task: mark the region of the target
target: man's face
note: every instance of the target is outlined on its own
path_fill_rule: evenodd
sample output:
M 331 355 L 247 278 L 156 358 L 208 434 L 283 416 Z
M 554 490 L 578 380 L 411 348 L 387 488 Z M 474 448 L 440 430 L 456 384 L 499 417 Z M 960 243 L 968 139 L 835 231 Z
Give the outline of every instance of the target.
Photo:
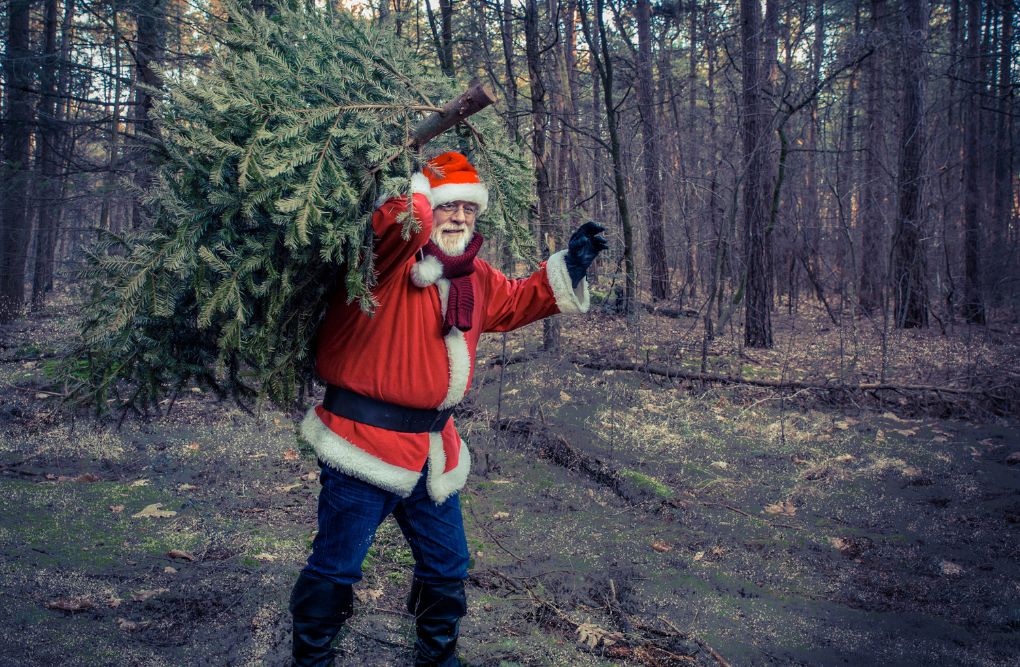
M 461 201 L 454 201 L 433 208 L 433 227 L 431 238 L 447 255 L 456 256 L 462 254 L 473 235 L 478 209 L 477 204 Z

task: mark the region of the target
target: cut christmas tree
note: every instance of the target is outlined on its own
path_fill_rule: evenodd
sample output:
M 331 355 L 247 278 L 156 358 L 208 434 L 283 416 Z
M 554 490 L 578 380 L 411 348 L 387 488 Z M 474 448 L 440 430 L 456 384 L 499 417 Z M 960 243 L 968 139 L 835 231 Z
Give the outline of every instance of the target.
M 531 190 L 531 169 L 518 148 L 507 143 L 502 123 L 491 109 L 435 137 L 469 113 L 485 92 L 459 84 L 424 65 L 398 38 L 347 14 L 299 6 L 279 6 L 270 18 L 233 6 L 214 60 L 198 77 L 168 82 L 157 109 L 162 161 L 156 183 L 142 198 L 152 222 L 147 232 L 107 236 L 93 251 L 84 276 L 92 288 L 80 345 L 61 368 L 70 399 L 104 410 L 115 406 L 144 410 L 194 384 L 240 400 L 263 396 L 284 407 L 300 400 L 313 379 L 311 342 L 331 293 L 341 288 L 368 313 L 374 309 L 371 212 L 379 196 L 410 194 L 410 178 L 431 156 L 452 148 L 467 153 L 490 189 L 490 208 L 478 225 L 485 234 L 502 238 L 518 252 L 530 243 L 524 221 Z M 409 214 L 404 222 L 409 232 L 419 223 Z

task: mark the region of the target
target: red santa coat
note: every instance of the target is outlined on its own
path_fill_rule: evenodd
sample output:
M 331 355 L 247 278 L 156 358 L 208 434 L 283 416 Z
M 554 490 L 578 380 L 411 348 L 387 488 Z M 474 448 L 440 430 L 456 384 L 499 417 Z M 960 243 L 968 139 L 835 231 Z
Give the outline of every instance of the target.
M 589 301 L 586 281 L 572 289 L 562 252 L 555 254 L 528 278 L 513 281 L 477 257 L 471 279 L 475 295 L 471 330 L 463 332 L 455 328 L 445 337 L 440 333 L 450 284 L 441 276 L 442 266 L 434 257 L 417 262 L 416 253 L 428 240 L 432 229 L 432 209 L 427 196 L 428 185 L 418 180 L 413 199 L 414 215 L 421 223 L 421 230 L 407 239 L 401 237 L 403 225 L 396 217 L 406 209 L 405 198 L 388 199 L 373 215 L 378 281 L 374 294 L 380 304 L 371 318 L 341 292 L 332 303 L 318 336 L 317 371 L 326 382 L 372 398 L 412 408 L 441 409 L 454 406 L 464 398 L 473 377 L 477 343 L 482 332 L 506 332 L 559 312 L 587 312 Z M 440 433 L 401 433 L 356 422 L 327 412 L 321 405 L 310 409 L 302 424 L 300 433 L 312 444 L 320 460 L 334 468 L 405 497 L 410 494 L 428 460 L 429 470 L 427 485 L 430 497 L 438 504 L 464 486 L 470 467 L 470 453 L 458 434 L 452 417 Z

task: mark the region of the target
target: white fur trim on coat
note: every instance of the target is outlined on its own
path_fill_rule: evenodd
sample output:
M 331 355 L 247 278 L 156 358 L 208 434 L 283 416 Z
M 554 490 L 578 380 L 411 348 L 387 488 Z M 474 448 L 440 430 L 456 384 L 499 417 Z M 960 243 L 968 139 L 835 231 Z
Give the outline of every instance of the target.
M 443 274 L 443 265 L 434 255 L 428 255 L 423 259 L 415 263 L 411 269 L 411 280 L 418 288 L 425 288 L 435 283 Z
M 546 265 L 546 273 L 554 294 L 557 305 L 561 313 L 584 313 L 588 311 L 590 306 L 590 297 L 586 278 L 582 280 L 576 288 L 572 287 L 571 279 L 565 263 L 566 250 L 552 254 L 549 258 Z
M 479 206 L 479 214 L 484 213 L 488 204 L 488 191 L 485 185 L 478 183 L 449 183 L 431 188 L 431 198 L 433 209 L 443 204 L 455 201 L 463 201 L 475 203 Z
M 307 413 L 300 427 L 300 433 L 313 447 L 319 459 L 331 467 L 340 471 L 403 497 L 408 497 L 416 485 L 422 473 L 389 464 L 361 449 L 335 433 L 324 424 L 313 407 Z
M 471 466 L 470 454 L 465 443 L 460 439 L 460 446 L 458 464 L 453 470 L 445 473 L 446 458 L 441 433 L 429 433 L 430 443 L 427 489 L 430 496 L 437 504 L 442 503 L 465 485 Z
M 419 172 L 412 175 L 410 181 L 412 194 L 417 193 L 424 194 L 430 203 L 434 207 L 433 199 L 429 180 L 423 173 Z M 378 208 L 391 198 L 400 195 L 395 195 L 391 193 L 387 193 L 379 196 L 375 203 L 375 208 Z

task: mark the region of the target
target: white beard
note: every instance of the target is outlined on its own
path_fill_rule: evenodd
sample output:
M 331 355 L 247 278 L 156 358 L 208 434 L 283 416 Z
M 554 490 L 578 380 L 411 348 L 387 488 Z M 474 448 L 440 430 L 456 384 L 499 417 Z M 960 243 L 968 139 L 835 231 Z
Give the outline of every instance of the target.
M 447 238 L 438 230 L 434 230 L 431 236 L 432 241 L 442 249 L 445 254 L 452 257 L 462 255 L 470 241 L 471 234 L 467 232 L 460 235 L 456 238 Z

